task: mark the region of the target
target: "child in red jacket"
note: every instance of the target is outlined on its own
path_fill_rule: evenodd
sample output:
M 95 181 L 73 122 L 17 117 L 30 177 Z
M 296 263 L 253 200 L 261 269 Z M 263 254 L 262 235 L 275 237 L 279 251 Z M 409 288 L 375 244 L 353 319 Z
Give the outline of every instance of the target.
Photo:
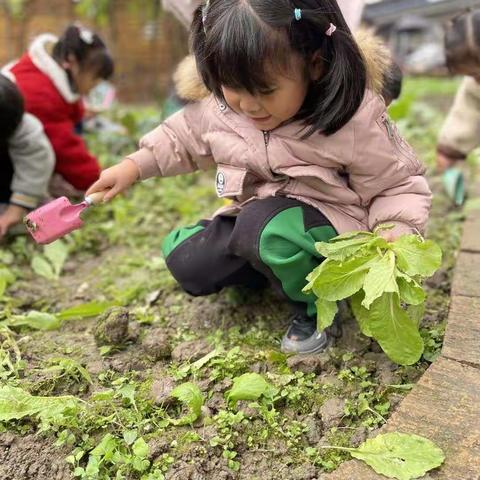
M 100 167 L 97 160 L 88 150 L 82 138 L 75 133 L 75 126 L 82 121 L 84 114 L 82 98 L 101 81 L 111 77 L 114 69 L 113 61 L 104 43 L 99 36 L 89 30 L 77 25 L 70 25 L 59 39 L 52 34 L 45 34 L 36 38 L 25 55 L 21 57 L 19 61 L 8 66 L 4 71 L 17 85 L 25 99 L 25 109 L 40 120 L 55 152 L 56 158 L 55 171 L 75 190 L 83 191 L 99 177 Z

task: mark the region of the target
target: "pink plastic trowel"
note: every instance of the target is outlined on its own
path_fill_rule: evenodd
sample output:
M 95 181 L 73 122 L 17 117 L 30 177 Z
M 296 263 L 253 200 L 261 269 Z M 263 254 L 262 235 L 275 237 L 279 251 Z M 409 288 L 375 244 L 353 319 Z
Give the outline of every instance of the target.
M 92 194 L 85 199 L 81 204 L 72 205 L 68 197 L 61 197 L 43 206 L 32 212 L 23 219 L 27 229 L 37 243 L 42 244 L 49 244 L 73 231 L 82 227 L 83 223 L 80 214 L 89 207 L 100 203 L 103 199 L 107 191 Z

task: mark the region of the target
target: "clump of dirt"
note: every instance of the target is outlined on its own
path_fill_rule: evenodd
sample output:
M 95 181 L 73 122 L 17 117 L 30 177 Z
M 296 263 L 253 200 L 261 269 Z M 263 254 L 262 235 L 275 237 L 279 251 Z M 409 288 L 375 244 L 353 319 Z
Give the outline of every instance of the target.
M 28 479 L 43 480 L 71 480 L 70 468 L 64 460 L 68 453 L 52 445 L 50 441 L 43 439 L 37 435 L 28 435 L 24 437 L 20 437 L 10 433 L 0 435 L 0 478 L 4 480 L 24 480 Z
M 129 327 L 130 313 L 126 308 L 120 307 L 115 307 L 108 310 L 100 316 L 94 330 L 94 336 L 96 341 L 99 346 L 108 345 L 122 345 L 129 339 Z
M 174 399 L 170 396 L 176 385 L 174 380 L 169 377 L 162 377 L 154 381 L 151 388 L 150 395 L 151 400 L 157 405 L 168 405 L 174 402 Z
M 172 351 L 170 338 L 162 331 L 164 329 L 156 328 L 148 331 L 146 337 L 143 339 L 142 346 L 144 350 L 148 357 L 155 361 L 170 359 Z
M 322 406 L 319 411 L 321 415 L 322 420 L 325 427 L 328 428 L 334 427 L 339 425 L 344 415 L 345 399 L 337 397 L 332 398 L 327 400 Z
M 287 359 L 287 364 L 291 371 L 294 372 L 299 371 L 305 373 L 312 373 L 319 374 L 324 371 L 328 370 L 332 363 L 332 359 L 329 354 L 325 352 L 325 353 L 316 354 L 312 355 L 296 355 L 291 357 Z
M 183 342 L 176 346 L 172 353 L 172 359 L 180 363 L 190 361 L 195 361 L 201 358 L 206 355 L 213 350 L 212 346 L 208 342 L 203 339 L 198 340 Z

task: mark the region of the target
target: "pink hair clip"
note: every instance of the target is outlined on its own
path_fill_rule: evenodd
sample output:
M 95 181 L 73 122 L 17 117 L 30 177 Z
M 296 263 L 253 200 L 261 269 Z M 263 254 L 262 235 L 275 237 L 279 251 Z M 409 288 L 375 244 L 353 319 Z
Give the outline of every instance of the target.
M 327 36 L 332 36 L 332 35 L 337 29 L 337 27 L 332 23 L 330 23 L 330 25 L 328 29 L 325 33 Z

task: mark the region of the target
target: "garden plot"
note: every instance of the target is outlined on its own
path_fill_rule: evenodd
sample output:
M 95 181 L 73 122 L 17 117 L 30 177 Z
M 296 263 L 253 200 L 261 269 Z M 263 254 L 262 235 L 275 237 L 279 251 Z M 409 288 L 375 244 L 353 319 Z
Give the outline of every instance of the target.
M 350 458 L 349 452 L 321 448 L 327 445 L 342 447 L 358 446 L 380 428 L 440 351 L 448 308 L 451 277 L 463 216 L 441 195 L 436 195 L 428 236 L 439 243 L 445 253 L 442 267 L 426 284 L 428 295 L 421 333 L 426 347 L 420 363 L 400 367 L 387 358 L 377 344 L 360 333 L 348 309 L 342 312 L 343 334 L 326 353 L 310 357 L 287 357 L 279 351 L 279 341 L 287 326 L 289 307 L 271 293 L 234 289 L 206 298 L 191 298 L 182 292 L 167 271 L 160 252 L 161 237 L 180 224 L 191 224 L 214 211 L 219 201 L 214 195 L 209 173 L 180 178 L 149 181 L 134 188 L 130 195 L 87 213 L 87 227 L 52 247 L 38 248 L 22 236 L 1 248 L 0 292 L 3 312 L 0 321 L 0 405 L 9 404 L 9 410 L 0 411 L 0 477 L 16 479 L 186 479 L 314 479 Z M 141 125 L 138 119 L 154 115 L 118 112 L 130 129 L 131 137 L 97 136 L 89 140 L 107 166 L 134 148 L 133 139 L 153 124 Z M 431 152 L 441 115 L 432 107 L 418 110 L 412 107 L 401 124 L 421 152 Z M 253 394 L 241 385 L 257 385 Z

